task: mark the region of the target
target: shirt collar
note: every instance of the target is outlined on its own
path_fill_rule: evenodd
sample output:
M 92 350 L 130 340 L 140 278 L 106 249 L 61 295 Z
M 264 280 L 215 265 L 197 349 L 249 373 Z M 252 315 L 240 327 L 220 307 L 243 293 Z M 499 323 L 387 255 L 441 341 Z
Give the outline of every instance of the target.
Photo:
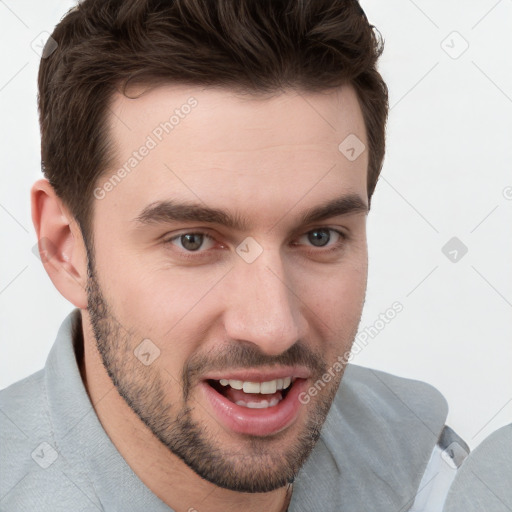
M 76 357 L 74 344 L 82 343 L 80 309 L 75 309 L 66 318 L 59 329 L 56 341 L 48 357 L 45 374 L 45 382 L 51 423 L 59 450 L 73 473 L 70 478 L 99 510 L 122 510 L 127 512 L 145 510 L 160 512 L 173 512 L 135 474 L 115 447 L 103 428 L 89 399 L 81 377 Z

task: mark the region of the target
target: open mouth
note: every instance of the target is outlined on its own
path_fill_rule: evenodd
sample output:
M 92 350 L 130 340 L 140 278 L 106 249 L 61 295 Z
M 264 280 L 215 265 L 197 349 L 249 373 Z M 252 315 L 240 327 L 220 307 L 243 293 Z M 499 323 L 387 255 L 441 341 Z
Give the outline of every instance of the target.
M 210 416 L 214 417 L 227 431 L 256 436 L 264 436 L 273 435 L 284 430 L 296 422 L 304 406 L 299 399 L 300 394 L 306 389 L 311 372 L 304 368 L 291 368 L 287 370 L 269 370 L 264 372 L 257 369 L 238 370 L 228 370 L 230 374 L 225 377 L 220 374 L 205 376 L 199 387 L 205 399 Z
M 218 380 L 210 379 L 206 381 L 214 390 L 238 406 L 254 409 L 264 409 L 277 406 L 281 401 L 285 399 L 294 384 L 296 379 L 292 377 L 286 377 L 264 382 L 253 382 L 247 381 L 222 379 Z

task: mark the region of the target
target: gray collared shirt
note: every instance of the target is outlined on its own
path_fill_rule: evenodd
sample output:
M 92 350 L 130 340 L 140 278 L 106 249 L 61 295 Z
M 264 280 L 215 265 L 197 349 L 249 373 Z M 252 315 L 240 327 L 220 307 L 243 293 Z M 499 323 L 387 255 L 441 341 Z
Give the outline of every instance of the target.
M 94 411 L 81 379 L 75 352 L 81 326 L 80 311 L 76 309 L 64 321 L 43 369 L 0 392 L 1 429 L 0 512 L 33 511 L 133 511 L 172 512 L 135 474 L 109 439 Z M 374 510 L 381 512 L 430 511 L 428 495 L 436 476 L 442 488 L 454 475 L 439 477 L 439 471 L 431 478 L 432 469 L 440 461 L 438 444 L 447 414 L 446 402 L 439 392 L 425 383 L 401 378 L 370 369 L 349 365 L 314 450 L 295 480 L 290 512 L 334 511 L 355 512 Z M 200 512 L 205 505 L 191 501 L 190 508 Z
M 464 462 L 459 471 L 450 489 L 443 512 L 477 512 L 481 511 L 494 512 L 512 512 L 512 423 L 495 431 L 480 444 Z

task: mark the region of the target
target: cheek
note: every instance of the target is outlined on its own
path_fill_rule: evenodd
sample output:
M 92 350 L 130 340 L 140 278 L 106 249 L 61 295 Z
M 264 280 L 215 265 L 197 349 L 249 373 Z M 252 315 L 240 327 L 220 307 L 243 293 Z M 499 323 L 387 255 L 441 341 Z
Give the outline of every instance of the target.
M 156 332 L 159 326 L 164 333 L 168 330 L 206 296 L 209 291 L 222 276 L 222 269 L 188 268 L 172 265 L 163 251 L 136 251 L 123 248 L 121 244 L 117 245 L 111 244 L 111 251 L 103 251 L 103 258 L 97 258 L 97 266 L 101 281 L 106 289 L 109 301 L 121 316 L 131 319 L 134 326 L 136 319 L 143 320 L 141 325 L 147 325 Z
M 367 279 L 367 268 L 363 261 L 360 265 L 333 267 L 327 275 L 313 276 L 303 281 L 303 291 L 301 296 L 305 298 L 304 303 L 306 307 L 305 312 L 309 319 L 309 323 L 317 333 L 324 344 L 332 345 L 336 350 L 345 349 L 351 344 L 357 331 L 364 303 Z
M 175 268 L 134 257 L 130 259 L 125 256 L 122 265 L 115 267 L 107 278 L 108 286 L 107 299 L 114 315 L 123 326 L 133 334 L 133 344 L 136 340 L 150 339 L 160 350 L 158 364 L 179 382 L 184 363 L 196 351 L 208 334 L 208 330 L 215 322 L 219 300 L 214 301 L 216 283 L 222 278 L 223 271 L 211 269 L 208 273 L 200 270 Z

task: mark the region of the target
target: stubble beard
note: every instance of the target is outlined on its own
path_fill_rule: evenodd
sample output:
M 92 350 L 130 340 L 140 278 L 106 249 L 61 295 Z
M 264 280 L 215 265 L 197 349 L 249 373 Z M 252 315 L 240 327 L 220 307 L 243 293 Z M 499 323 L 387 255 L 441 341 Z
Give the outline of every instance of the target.
M 159 365 L 144 366 L 135 356 L 133 351 L 142 339 L 128 332 L 113 316 L 111 308 L 104 298 L 94 270 L 90 263 L 87 288 L 89 316 L 97 347 L 104 366 L 120 396 L 165 447 L 178 457 L 199 476 L 219 487 L 239 492 L 261 493 L 273 491 L 292 482 L 311 453 L 320 436 L 321 430 L 336 394 L 343 372 L 318 394 L 316 404 L 311 403 L 307 419 L 299 434 L 292 441 L 287 429 L 272 436 L 263 437 L 244 435 L 244 441 L 235 449 L 227 448 L 217 441 L 218 436 L 193 418 L 193 412 L 201 407 L 184 389 L 184 383 L 169 375 L 168 382 L 164 382 L 167 372 L 159 370 Z M 180 387 L 183 393 L 181 403 L 170 403 L 166 390 L 170 386 Z M 320 378 L 327 365 L 318 361 L 315 374 Z M 281 450 L 277 449 L 281 445 L 286 446 Z

